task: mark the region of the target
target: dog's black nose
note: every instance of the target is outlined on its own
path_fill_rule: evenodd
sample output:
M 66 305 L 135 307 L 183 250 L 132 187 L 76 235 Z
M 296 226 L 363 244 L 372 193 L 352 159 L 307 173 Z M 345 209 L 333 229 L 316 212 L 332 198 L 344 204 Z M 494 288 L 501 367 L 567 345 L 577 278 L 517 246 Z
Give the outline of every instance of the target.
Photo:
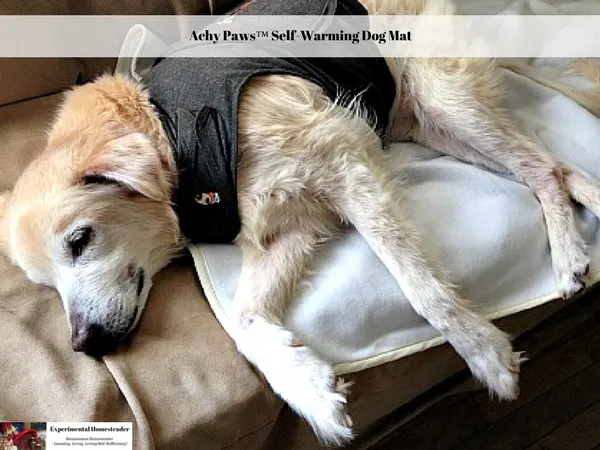
M 88 355 L 92 356 L 99 357 L 114 349 L 118 342 L 118 338 L 112 334 L 105 331 L 101 326 L 94 324 L 90 325 L 78 325 L 74 326 L 72 338 L 72 347 L 75 352 L 83 352 Z

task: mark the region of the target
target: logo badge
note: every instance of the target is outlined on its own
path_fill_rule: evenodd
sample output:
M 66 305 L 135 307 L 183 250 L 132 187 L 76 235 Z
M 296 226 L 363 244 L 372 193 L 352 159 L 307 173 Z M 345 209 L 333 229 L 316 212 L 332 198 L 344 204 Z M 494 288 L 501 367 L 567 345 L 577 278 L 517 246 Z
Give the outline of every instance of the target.
M 215 204 L 220 203 L 220 198 L 218 193 L 214 192 L 210 192 L 208 193 L 202 193 L 200 197 L 200 195 L 195 196 L 195 200 L 198 204 L 206 206 Z

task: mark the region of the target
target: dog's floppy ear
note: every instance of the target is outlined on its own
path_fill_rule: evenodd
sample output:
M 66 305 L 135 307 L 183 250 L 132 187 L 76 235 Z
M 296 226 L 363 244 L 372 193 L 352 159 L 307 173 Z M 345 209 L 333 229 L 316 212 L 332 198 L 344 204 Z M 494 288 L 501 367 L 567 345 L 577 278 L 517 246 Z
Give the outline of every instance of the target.
M 103 149 L 86 163 L 79 181 L 83 185 L 104 184 L 116 184 L 127 190 L 157 201 L 165 201 L 169 199 L 170 191 L 168 176 L 163 167 L 157 151 L 147 137 L 140 133 L 132 133 L 109 141 Z
M 2 192 L 0 195 L 0 253 L 8 254 L 8 233 L 6 221 L 6 213 L 8 206 L 9 198 L 11 194 L 10 192 Z

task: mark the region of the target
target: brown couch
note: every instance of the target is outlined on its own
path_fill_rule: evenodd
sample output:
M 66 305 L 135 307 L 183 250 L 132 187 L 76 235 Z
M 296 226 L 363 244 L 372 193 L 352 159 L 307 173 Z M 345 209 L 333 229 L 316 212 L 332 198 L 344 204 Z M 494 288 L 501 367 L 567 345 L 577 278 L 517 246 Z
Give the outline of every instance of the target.
M 0 342 L 4 343 L 0 356 L 0 419 L 19 421 L 132 421 L 135 425 L 134 439 L 136 449 L 310 449 L 319 447 L 307 426 L 278 399 L 237 352 L 233 343 L 219 325 L 204 297 L 191 263 L 187 258 L 175 263 L 158 275 L 139 331 L 132 340 L 115 354 L 96 360 L 71 350 L 67 323 L 58 294 L 50 288 L 35 286 L 0 254 Z M 43 146 L 45 130 L 60 99 L 60 92 L 72 84 L 88 81 L 98 74 L 112 69 L 113 60 L 46 60 L 2 59 L 0 66 L 0 191 L 10 189 L 25 166 Z M 447 345 L 349 376 L 354 382 L 349 407 L 364 447 L 368 436 L 377 434 L 391 413 L 465 367 Z M 4 0 L 0 6 L 0 14 L 201 14 L 224 11 L 236 1 L 178 0 L 79 0 L 46 0 L 35 2 Z M 553 304 L 504 320 L 503 327 L 516 334 L 529 329 L 558 307 Z

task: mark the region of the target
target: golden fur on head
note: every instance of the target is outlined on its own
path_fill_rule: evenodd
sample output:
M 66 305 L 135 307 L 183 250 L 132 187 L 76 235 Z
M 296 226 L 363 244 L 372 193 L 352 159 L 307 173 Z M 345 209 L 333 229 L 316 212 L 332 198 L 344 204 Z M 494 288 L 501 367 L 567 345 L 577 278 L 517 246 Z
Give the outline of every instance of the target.
M 96 82 L 75 89 L 68 93 L 50 133 L 47 146 L 22 174 L 12 192 L 0 196 L 0 245 L 33 281 L 57 286 L 71 320 L 74 336 L 82 323 L 114 323 L 108 332 L 121 336 L 134 326 L 142 311 L 150 286 L 150 278 L 167 263 L 179 247 L 178 221 L 170 202 L 172 184 L 176 178 L 173 162 L 164 137 L 157 126 L 145 93 L 124 79 L 104 76 Z

